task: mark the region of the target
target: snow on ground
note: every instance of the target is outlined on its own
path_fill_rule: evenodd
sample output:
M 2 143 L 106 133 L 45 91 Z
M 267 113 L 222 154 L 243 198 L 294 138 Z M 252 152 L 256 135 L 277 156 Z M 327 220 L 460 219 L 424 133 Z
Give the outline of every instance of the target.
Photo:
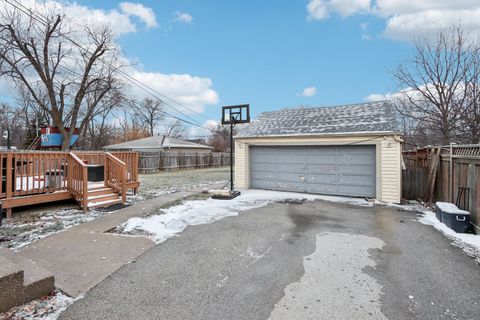
M 296 193 L 259 190 L 244 190 L 240 196 L 231 200 L 218 200 L 212 199 L 192 201 L 187 201 L 180 205 L 165 209 L 161 209 L 157 215 L 151 215 L 147 217 L 132 218 L 119 228 L 122 233 L 133 234 L 143 233 L 149 235 L 156 243 L 160 243 L 181 232 L 189 225 L 194 225 L 207 224 L 221 219 L 225 217 L 238 215 L 240 211 L 248 210 L 261 207 L 276 201 L 295 200 L 305 200 L 309 201 L 318 200 L 325 200 L 363 206 L 372 206 L 373 204 L 365 199 L 315 195 Z
M 51 204 L 45 204 L 15 209 L 13 219 L 5 220 L 0 228 L 0 247 L 16 249 L 49 235 L 79 224 L 93 220 L 104 215 L 114 213 L 114 210 L 94 209 L 84 213 L 74 201 Z M 139 195 L 127 194 L 127 201 L 129 205 L 164 194 L 188 190 L 199 187 L 209 187 L 221 185 L 229 179 L 229 169 L 225 167 L 217 168 L 175 171 L 140 175 L 140 183 Z
M 6 248 L 17 249 L 37 240 L 52 234 L 81 223 L 87 222 L 104 215 L 108 211 L 92 210 L 86 213 L 79 209 L 75 203 L 64 203 L 51 206 L 46 205 L 35 208 L 31 208 L 14 213 L 14 218 L 3 221 L 0 230 L 0 247 Z
M 458 233 L 448 227 L 437 219 L 435 213 L 427 209 L 423 209 L 423 215 L 418 221 L 423 224 L 432 226 L 436 229 L 444 234 L 447 238 L 451 239 L 453 244 L 463 249 L 467 254 L 475 259 L 480 264 L 480 235 L 469 234 L 463 233 Z
M 14 308 L 7 312 L 0 315 L 0 320 L 53 320 L 58 318 L 61 313 L 70 305 L 74 302 L 74 299 L 66 295 L 59 291 L 54 291 L 52 294 L 32 301 L 19 307 Z

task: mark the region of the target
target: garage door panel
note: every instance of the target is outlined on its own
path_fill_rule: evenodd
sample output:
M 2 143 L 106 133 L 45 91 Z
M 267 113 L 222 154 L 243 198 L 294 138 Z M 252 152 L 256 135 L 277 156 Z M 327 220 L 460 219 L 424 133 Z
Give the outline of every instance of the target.
M 260 180 L 256 180 L 255 179 L 254 184 L 252 180 L 252 187 L 254 188 L 263 189 L 276 190 L 278 185 L 277 181 Z
M 354 155 L 349 154 L 347 155 L 339 155 L 337 158 L 337 163 L 344 164 L 372 164 L 372 162 L 376 159 L 371 155 L 364 154 Z
M 338 165 L 337 168 L 337 172 L 340 174 L 353 174 L 370 175 L 370 176 L 375 174 L 375 167 L 371 165 Z
M 287 182 L 278 182 L 277 187 L 274 189 L 277 190 L 287 191 L 300 192 L 305 192 L 305 187 L 304 183 L 300 182 L 301 183 Z
M 336 155 L 334 154 L 330 154 L 318 155 L 308 154 L 306 158 L 306 163 L 310 165 L 323 164 L 336 164 L 337 160 L 336 159 Z
M 337 182 L 337 175 L 335 174 L 307 174 L 306 179 L 307 183 L 311 183 L 330 184 L 336 184 Z
M 256 162 L 253 167 L 252 169 L 252 173 L 267 172 L 276 172 L 275 165 L 272 165 L 272 163 L 263 163 L 265 162 L 260 163 Z
M 278 181 L 288 182 L 303 183 L 305 179 L 305 178 L 304 174 L 298 173 L 283 173 L 279 172 L 277 176 Z
M 266 163 L 270 164 L 273 162 L 275 162 L 275 156 L 273 155 L 259 154 L 257 154 L 252 157 L 254 163 Z
M 320 164 L 316 165 L 308 164 L 306 171 L 307 174 L 324 173 L 336 173 L 337 171 L 336 167 L 338 167 L 334 164 Z
M 337 146 L 337 152 L 340 154 L 346 154 L 346 153 L 355 155 L 356 154 L 370 154 L 372 153 L 372 149 L 374 149 L 374 146 L 370 145 L 363 145 L 365 146 L 359 145 L 350 145 L 348 146 Z
M 305 165 L 303 164 L 278 164 L 277 170 L 279 171 L 277 172 L 290 173 L 300 173 L 304 172 L 305 168 Z
M 253 172 L 252 174 L 253 180 L 268 180 L 277 181 L 278 179 L 278 173 L 276 172 Z
M 339 185 L 339 187 L 338 191 L 340 195 L 361 196 L 365 196 L 365 194 L 374 194 L 374 188 L 362 186 Z
M 371 176 L 367 175 L 339 175 L 339 184 L 352 185 L 372 186 L 373 184 L 372 183 Z
M 278 155 L 277 163 L 282 164 L 292 164 L 305 163 L 305 155 L 291 154 L 286 154 L 288 153 L 282 155 Z
M 335 155 L 337 152 L 337 148 L 339 147 L 333 146 L 321 146 L 317 147 L 311 146 L 312 147 L 308 147 L 307 150 L 308 154 L 313 155 L 318 155 L 322 156 L 326 154 L 331 154 Z
M 376 162 L 375 146 L 289 146 L 268 147 L 252 146 L 250 155 L 251 185 L 254 188 L 315 193 L 335 195 L 356 196 L 375 197 L 375 188 Z
M 313 183 L 315 184 L 308 184 L 307 187 L 306 191 L 307 193 L 326 194 L 337 194 L 337 185 L 335 184 L 317 184 Z

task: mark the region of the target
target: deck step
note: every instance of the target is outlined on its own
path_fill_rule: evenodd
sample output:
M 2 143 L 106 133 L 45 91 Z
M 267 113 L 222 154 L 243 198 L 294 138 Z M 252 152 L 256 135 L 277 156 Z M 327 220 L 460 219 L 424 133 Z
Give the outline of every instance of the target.
M 113 188 L 107 187 L 102 187 L 104 188 L 99 188 L 89 189 L 88 192 L 88 196 L 96 196 L 110 194 L 114 193 L 114 192 Z
M 95 203 L 104 202 L 110 200 L 114 200 L 119 199 L 119 195 L 115 193 L 108 193 L 110 194 L 106 194 L 91 196 L 89 195 L 88 199 L 88 203 Z
M 113 199 L 102 201 L 91 203 L 89 201 L 88 206 L 90 209 L 99 208 L 105 208 L 118 204 L 122 204 L 122 199 L 117 196 L 117 199 Z
M 41 297 L 50 293 L 54 290 L 54 278 L 52 274 L 39 266 L 34 262 L 20 256 L 16 253 L 8 249 L 0 248 L 0 264 L 2 267 L 0 273 L 0 286 L 3 290 L 0 290 L 0 312 L 4 312 L 11 308 Z

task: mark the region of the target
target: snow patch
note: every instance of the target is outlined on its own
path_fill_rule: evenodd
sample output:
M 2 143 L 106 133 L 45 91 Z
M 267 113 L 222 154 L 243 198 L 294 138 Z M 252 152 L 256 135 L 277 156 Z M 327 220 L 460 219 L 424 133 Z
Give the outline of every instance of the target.
M 476 259 L 477 262 L 480 263 L 480 235 L 469 234 L 463 233 L 458 233 L 451 229 L 443 223 L 438 220 L 434 212 L 425 209 L 423 212 L 423 216 L 418 221 L 423 224 L 432 226 L 436 229 L 444 234 L 448 238 L 452 240 L 454 245 L 459 247 L 463 249 L 468 255 Z
M 124 232 L 129 233 L 135 233 L 135 231 L 142 231 L 150 236 L 156 243 L 160 243 L 172 237 L 181 232 L 189 225 L 199 225 L 214 222 L 226 217 L 238 215 L 240 211 L 248 210 L 263 207 L 272 202 L 290 199 L 304 199 L 308 201 L 321 200 L 336 202 L 369 207 L 374 205 L 365 199 L 343 197 L 315 195 L 296 193 L 259 190 L 243 190 L 240 196 L 231 200 L 218 200 L 212 199 L 193 201 L 188 201 L 180 205 L 166 209 L 161 210 L 161 214 L 140 218 L 131 218 L 119 228 Z

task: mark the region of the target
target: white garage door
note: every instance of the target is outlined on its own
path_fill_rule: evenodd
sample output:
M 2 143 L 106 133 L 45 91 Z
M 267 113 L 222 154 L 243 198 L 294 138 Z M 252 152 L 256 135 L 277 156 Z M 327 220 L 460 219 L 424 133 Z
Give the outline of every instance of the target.
M 303 147 L 291 146 L 251 146 L 250 151 L 250 179 L 252 188 L 301 192 L 320 194 L 369 197 L 375 197 L 376 191 L 376 165 L 375 146 L 307 146 Z

